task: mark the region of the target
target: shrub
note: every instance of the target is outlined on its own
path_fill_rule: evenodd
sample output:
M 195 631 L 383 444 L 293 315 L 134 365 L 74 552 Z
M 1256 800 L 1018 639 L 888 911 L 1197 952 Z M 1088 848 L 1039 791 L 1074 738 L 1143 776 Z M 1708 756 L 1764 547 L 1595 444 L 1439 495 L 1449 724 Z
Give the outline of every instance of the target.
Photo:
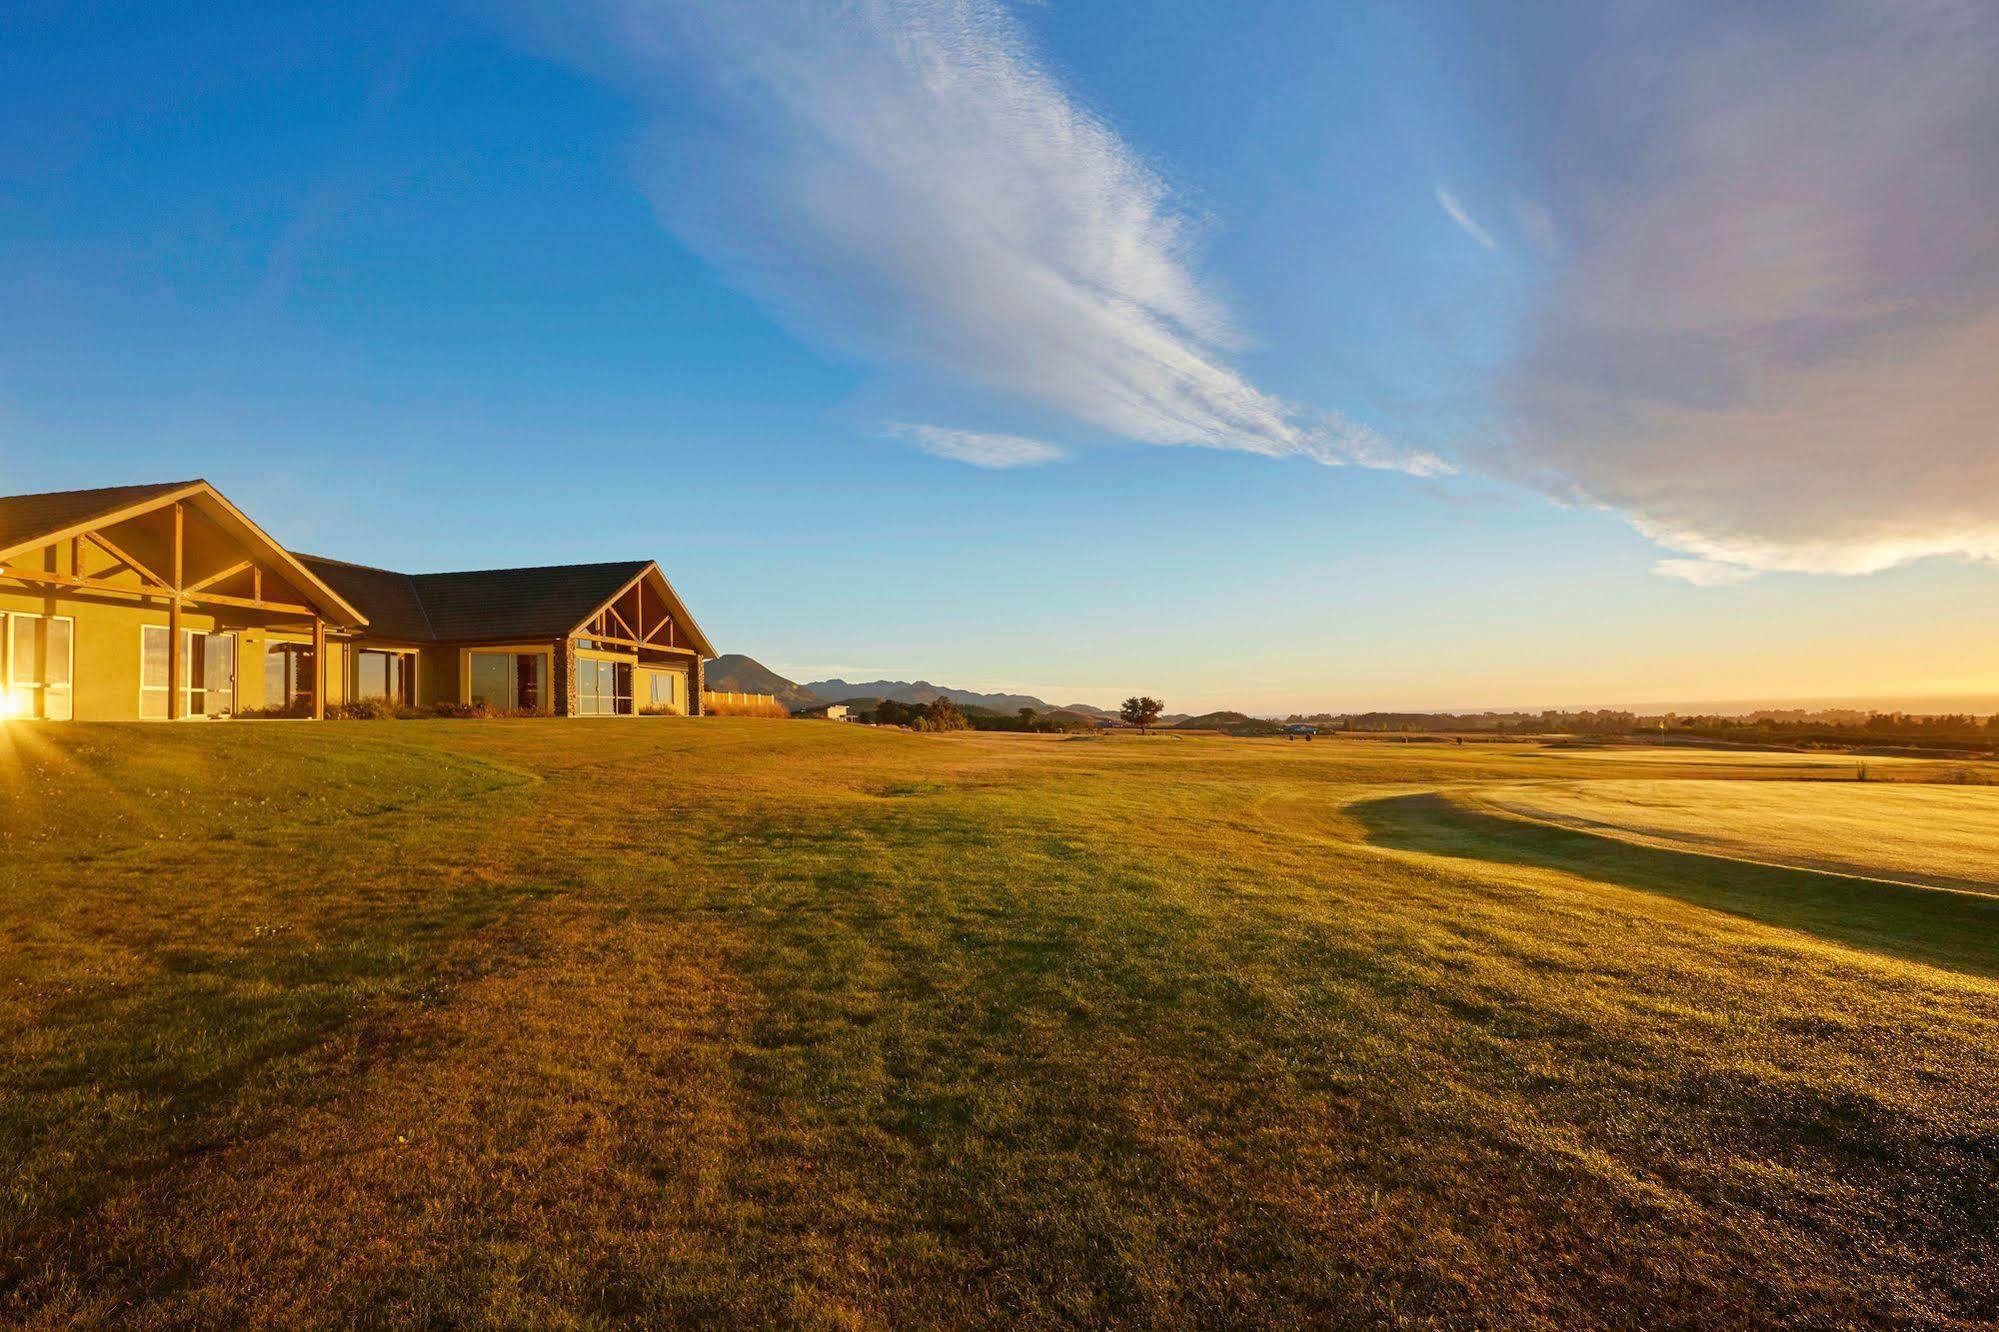
M 376 698 L 349 701 L 328 705 L 325 716 L 330 720 L 376 720 L 413 718 L 420 715 L 416 710 L 391 700 Z

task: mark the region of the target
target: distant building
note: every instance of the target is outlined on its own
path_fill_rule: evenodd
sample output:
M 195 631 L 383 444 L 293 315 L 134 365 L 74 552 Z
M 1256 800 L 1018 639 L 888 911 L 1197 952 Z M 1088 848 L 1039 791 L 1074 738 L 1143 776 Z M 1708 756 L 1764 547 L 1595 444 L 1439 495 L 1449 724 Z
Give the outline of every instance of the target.
M 830 703 L 818 706 L 800 709 L 796 715 L 811 718 L 824 718 L 828 720 L 845 722 L 854 720 L 851 707 L 845 703 Z

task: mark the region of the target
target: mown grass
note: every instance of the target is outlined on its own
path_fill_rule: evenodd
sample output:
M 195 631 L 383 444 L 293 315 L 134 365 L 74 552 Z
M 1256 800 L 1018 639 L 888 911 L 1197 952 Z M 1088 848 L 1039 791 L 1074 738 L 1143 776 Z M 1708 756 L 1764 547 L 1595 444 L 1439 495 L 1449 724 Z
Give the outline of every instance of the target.
M 1885 1323 L 1974 1327 L 1999 1316 L 1999 996 L 1980 922 L 1947 920 L 1865 883 L 1816 875 L 1802 906 L 1769 871 L 1503 820 L 1468 827 L 1452 794 L 1532 780 L 1633 780 L 1633 765 L 1513 750 L 1128 737 L 925 736 L 741 719 L 11 729 L 0 740 L 0 1050 L 0 1317 L 31 1324 L 684 1323 L 829 1326 L 1338 1324 L 1608 1326 Z M 1646 779 L 1769 776 L 1661 756 Z

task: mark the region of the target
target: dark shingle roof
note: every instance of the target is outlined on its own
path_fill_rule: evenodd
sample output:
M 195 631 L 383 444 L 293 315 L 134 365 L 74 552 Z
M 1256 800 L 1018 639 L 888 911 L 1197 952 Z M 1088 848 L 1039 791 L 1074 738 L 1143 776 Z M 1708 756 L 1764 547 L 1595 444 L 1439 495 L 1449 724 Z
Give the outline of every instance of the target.
M 369 617 L 369 634 L 387 639 L 438 641 L 540 640 L 564 637 L 648 567 L 648 561 L 635 561 L 410 575 L 301 554 L 303 564 Z
M 424 607 L 409 575 L 320 557 L 294 553 L 296 558 L 313 574 L 368 618 L 370 634 L 384 639 L 425 641 L 435 638 Z
M 76 526 L 103 515 L 198 484 L 194 481 L 172 482 L 0 497 L 0 549 Z
M 531 639 L 560 637 L 570 632 L 647 568 L 647 560 L 415 575 L 411 578 L 439 639 L 475 639 L 514 636 Z

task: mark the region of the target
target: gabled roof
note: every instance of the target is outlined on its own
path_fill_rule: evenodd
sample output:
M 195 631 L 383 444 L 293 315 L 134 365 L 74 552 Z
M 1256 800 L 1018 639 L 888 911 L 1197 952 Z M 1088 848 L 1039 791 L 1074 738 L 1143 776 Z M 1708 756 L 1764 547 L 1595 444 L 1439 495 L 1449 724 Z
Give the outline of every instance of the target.
M 366 623 L 366 617 L 332 588 L 317 577 L 210 484 L 199 478 L 186 481 L 0 497 L 0 559 L 132 519 L 182 500 L 195 501 L 206 517 L 235 539 L 263 553 L 268 562 L 280 569 L 287 582 L 337 623 L 357 627 Z
M 163 501 L 200 490 L 202 481 L 180 481 L 0 497 L 0 552 L 8 552 L 32 543 L 43 544 L 120 512 L 155 500 Z
M 300 553 L 295 557 L 316 577 L 326 583 L 366 615 L 370 633 L 383 639 L 425 641 L 436 638 L 410 575 Z
M 302 554 L 298 558 L 370 617 L 370 635 L 390 640 L 460 642 L 560 639 L 573 633 L 648 571 L 658 576 L 667 604 L 706 655 L 713 649 L 653 561 L 625 561 L 411 575 Z
M 562 637 L 576 630 L 648 568 L 649 560 L 414 575 L 412 579 L 439 639 L 468 639 L 515 635 L 527 638 Z

